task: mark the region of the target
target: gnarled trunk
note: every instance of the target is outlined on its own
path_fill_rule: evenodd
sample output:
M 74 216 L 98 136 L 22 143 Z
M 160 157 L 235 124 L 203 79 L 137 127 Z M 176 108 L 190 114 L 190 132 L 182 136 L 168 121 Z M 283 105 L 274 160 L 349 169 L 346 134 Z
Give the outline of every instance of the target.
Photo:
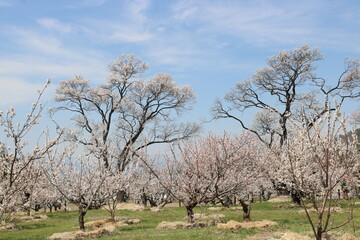
M 193 209 L 196 205 L 197 204 L 193 205 L 195 204 L 190 204 L 185 206 L 187 211 L 187 222 L 190 223 L 194 223 L 195 221 Z
M 241 205 L 243 209 L 243 220 L 246 221 L 251 221 L 250 216 L 251 206 L 250 202 L 249 204 L 245 203 L 245 201 L 241 199 L 239 199 Z
M 141 201 L 145 209 L 146 207 L 147 209 L 147 199 L 148 201 L 146 194 L 143 192 L 141 196 Z
M 117 197 L 117 202 L 121 203 L 126 202 L 127 198 L 127 194 L 126 191 L 122 190 L 118 192 L 117 191 L 117 195 L 116 199 Z
M 321 240 L 322 239 L 322 235 L 323 231 L 322 232 L 322 227 L 320 227 L 322 226 L 318 227 L 316 234 L 316 240 Z
M 81 204 L 79 204 L 78 209 L 79 209 L 78 214 L 78 221 L 80 230 L 85 231 L 85 224 L 84 217 L 86 214 L 86 212 Z

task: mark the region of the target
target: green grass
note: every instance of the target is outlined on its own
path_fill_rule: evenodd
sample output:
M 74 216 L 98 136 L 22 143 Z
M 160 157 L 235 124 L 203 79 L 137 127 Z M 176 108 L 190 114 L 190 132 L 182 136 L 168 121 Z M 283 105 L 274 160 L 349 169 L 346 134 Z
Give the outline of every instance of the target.
M 186 208 L 178 207 L 166 207 L 164 211 L 160 212 L 134 212 L 126 210 L 121 210 L 117 212 L 117 216 L 131 217 L 140 219 L 141 223 L 118 228 L 116 232 L 110 235 L 105 235 L 98 238 L 103 240 L 118 239 L 144 239 L 148 240 L 157 239 L 177 239 L 181 240 L 190 239 L 205 239 L 209 240 L 226 239 L 244 239 L 246 236 L 264 232 L 260 230 L 249 230 L 236 232 L 232 232 L 218 229 L 214 226 L 210 227 L 184 230 L 161 230 L 155 229 L 158 224 L 163 221 L 185 221 Z M 15 240 L 34 240 L 45 239 L 54 233 L 77 230 L 77 211 L 69 212 L 41 213 L 49 216 L 46 220 L 27 222 L 17 222 L 19 228 L 15 230 L 0 230 L 0 239 Z M 281 232 L 288 231 L 304 233 L 309 233 L 311 229 L 304 214 L 297 213 L 302 208 L 278 208 L 276 203 L 263 202 L 252 205 L 252 220 L 261 220 L 266 219 L 274 221 L 279 224 L 266 230 L 268 232 Z M 208 211 L 206 207 L 196 207 L 195 213 L 221 213 L 225 215 L 225 221 L 231 220 L 242 221 L 242 212 L 229 210 L 218 212 L 214 212 Z M 108 216 L 107 212 L 103 210 L 90 210 L 86 216 L 86 221 L 90 221 L 97 217 Z M 356 205 L 354 211 L 354 225 L 355 229 L 360 229 L 360 206 Z M 336 214 L 334 218 L 334 223 L 339 223 L 346 219 L 346 214 Z M 351 223 L 341 228 L 339 231 L 353 233 L 353 224 Z M 360 231 L 354 235 L 360 236 Z

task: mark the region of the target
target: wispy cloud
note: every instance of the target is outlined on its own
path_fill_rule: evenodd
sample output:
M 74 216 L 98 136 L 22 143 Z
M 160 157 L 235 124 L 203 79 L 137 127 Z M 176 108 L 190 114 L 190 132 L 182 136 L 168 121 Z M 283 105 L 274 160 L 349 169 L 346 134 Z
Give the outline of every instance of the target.
M 327 2 L 321 2 L 306 1 L 301 4 L 293 1 L 286 2 L 280 1 L 273 1 L 255 0 L 250 2 L 240 1 L 225 1 L 219 2 L 200 1 L 184 1 L 174 4 L 172 10 L 174 19 L 185 22 L 190 21 L 200 31 L 204 32 L 204 35 L 211 33 L 215 35 L 224 34 L 229 37 L 234 37 L 253 45 L 292 44 L 315 42 L 319 44 L 328 43 L 329 35 L 333 36 L 337 46 L 340 44 L 348 45 L 349 41 L 344 42 L 342 41 L 343 30 L 334 26 L 328 30 L 320 20 L 328 13 L 323 9 L 328 9 Z M 346 12 L 346 16 L 340 8 L 337 15 L 352 19 L 353 14 Z M 358 33 L 352 32 L 353 37 L 359 37 Z
M 63 50 L 62 42 L 57 38 L 53 36 L 48 36 L 44 34 L 30 30 L 19 28 L 14 27 L 10 30 L 11 34 L 9 34 L 9 36 L 14 39 L 12 40 L 23 47 L 27 48 L 28 50 L 35 51 L 39 52 L 43 54 L 51 54 L 64 53 L 64 48 Z
M 152 31 L 152 27 L 151 22 L 146 15 L 146 11 L 149 6 L 150 2 L 149 0 L 136 0 L 134 1 L 128 1 L 124 2 L 123 10 L 121 13 L 122 17 L 118 19 L 116 17 L 109 19 L 104 19 L 100 20 L 94 19 L 88 20 L 89 28 L 92 29 L 92 37 L 97 38 L 104 42 L 109 42 L 114 43 L 118 42 L 135 43 L 144 42 L 152 39 L 154 34 Z
M 88 21 L 90 25 L 88 34 L 94 41 L 98 41 L 108 43 L 138 43 L 147 41 L 153 38 L 153 34 L 147 27 L 142 24 L 127 21 L 97 20 Z
M 174 4 L 174 6 L 172 8 L 174 15 L 173 14 L 174 19 L 181 20 L 181 21 L 189 18 L 195 14 L 198 10 L 199 6 L 196 5 L 196 2 L 192 1 L 179 1 L 178 3 Z
M 53 30 L 57 32 L 64 33 L 69 33 L 74 32 L 79 30 L 79 27 L 73 24 L 67 24 L 60 21 L 56 19 L 52 18 L 41 18 L 36 21 L 42 26 L 42 27 L 49 30 Z
M 106 3 L 109 0 L 82 0 L 70 4 L 69 6 L 68 4 L 68 8 L 78 8 L 89 7 L 93 7 L 100 6 Z
M 0 106 L 1 110 L 7 109 L 8 107 L 13 106 L 17 104 L 32 101 L 35 99 L 37 91 L 44 85 L 37 83 L 33 83 L 17 78 L 5 78 L 1 77 L 0 80 L 1 89 L 0 100 Z
M 14 5 L 14 2 L 12 2 L 9 0 L 0 0 L 0 7 L 5 6 L 10 6 Z
M 95 83 L 103 82 L 106 78 L 107 72 L 106 59 L 103 53 L 86 47 L 74 46 L 68 42 L 64 44 L 63 40 L 52 35 L 48 35 L 42 32 L 12 27 L 8 37 L 20 51 L 15 51 L 5 57 L 0 56 L 0 76 L 4 79 L 12 79 L 14 83 L 10 86 L 20 85 L 28 79 L 33 79 L 33 81 L 43 81 L 50 77 L 60 80 L 72 77 L 77 74 L 81 74 Z

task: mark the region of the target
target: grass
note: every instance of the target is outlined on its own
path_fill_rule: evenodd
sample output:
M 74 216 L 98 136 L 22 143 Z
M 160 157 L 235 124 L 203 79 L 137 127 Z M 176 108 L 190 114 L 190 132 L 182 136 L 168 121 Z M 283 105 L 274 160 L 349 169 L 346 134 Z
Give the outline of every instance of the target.
M 177 239 L 181 240 L 188 239 L 205 239 L 209 240 L 232 239 L 243 239 L 247 236 L 265 232 L 260 230 L 248 230 L 233 232 L 218 229 L 214 226 L 200 229 L 174 230 L 163 230 L 155 229 L 158 224 L 163 221 L 185 221 L 186 208 L 178 207 L 166 207 L 164 211 L 160 212 L 134 212 L 126 210 L 118 210 L 117 216 L 131 217 L 140 219 L 141 223 L 119 228 L 114 234 L 102 236 L 98 238 L 103 240 L 120 239 L 127 239 L 131 240 L 142 239 L 150 240 L 157 239 Z M 54 233 L 77 230 L 77 211 L 65 212 L 61 211 L 53 213 L 40 213 L 49 216 L 46 220 L 27 222 L 16 222 L 19 229 L 13 230 L 0 230 L 0 239 L 13 240 L 36 240 L 45 239 Z M 306 219 L 305 214 L 299 214 L 298 212 L 302 208 L 278 208 L 279 203 L 262 202 L 253 204 L 252 209 L 252 220 L 262 220 L 266 219 L 274 221 L 278 223 L 276 226 L 266 230 L 270 234 L 273 232 L 280 232 L 289 231 L 310 234 L 311 228 Z M 242 221 L 242 212 L 228 210 L 217 212 L 207 210 L 207 207 L 196 207 L 195 213 L 221 213 L 225 215 L 225 221 L 233 220 Z M 343 233 L 348 232 L 353 234 L 353 227 L 360 230 L 360 205 L 356 205 L 354 211 L 354 224 L 349 224 L 338 230 Z M 87 222 L 102 216 L 108 216 L 107 212 L 103 210 L 90 210 L 85 217 Z M 337 213 L 334 216 L 335 223 L 339 223 L 347 218 L 342 214 Z M 360 236 L 359 230 L 355 235 Z

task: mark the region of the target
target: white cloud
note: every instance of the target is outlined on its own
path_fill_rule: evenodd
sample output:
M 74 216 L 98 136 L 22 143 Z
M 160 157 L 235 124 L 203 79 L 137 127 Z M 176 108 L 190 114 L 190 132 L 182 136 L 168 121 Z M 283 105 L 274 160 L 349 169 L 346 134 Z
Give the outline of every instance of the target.
M 104 76 L 106 73 L 106 63 L 100 63 L 100 60 L 89 58 L 85 56 L 81 59 L 63 59 L 55 61 L 52 61 L 48 58 L 36 56 L 31 57 L 25 56 L 19 56 L 17 57 L 13 56 L 8 59 L 0 59 L 0 76 L 17 76 L 23 78 L 29 77 L 30 78 L 42 78 L 45 79 L 49 77 L 55 77 L 59 78 L 75 76 L 73 75 L 77 74 L 81 74 L 87 77 L 95 77 Z M 36 79 L 39 80 L 43 79 Z
M 195 15 L 198 10 L 198 6 L 192 1 L 179 1 L 179 2 L 175 4 L 172 8 L 173 14 L 174 19 L 181 20 L 181 21 L 184 20 L 188 19 Z
M 95 19 L 87 21 L 90 26 L 89 28 L 93 30 L 91 35 L 94 39 L 98 39 L 103 42 L 107 42 L 116 43 L 120 42 L 133 43 L 145 42 L 153 39 L 154 35 L 154 31 L 152 31 L 152 27 L 151 22 L 146 15 L 146 10 L 148 9 L 150 2 L 149 0 L 137 0 L 133 1 L 127 1 L 124 5 L 125 10 L 121 13 L 123 16 L 120 20 L 115 20 L 116 18 L 109 20 L 95 20 Z
M 109 0 L 83 0 L 75 2 L 68 6 L 68 8 L 76 8 L 91 7 L 95 7 L 100 6 L 106 3 Z
M 43 86 L 43 84 L 31 83 L 27 81 L 17 78 L 0 78 L 1 91 L 0 98 L 0 106 L 3 110 L 8 108 L 17 104 L 27 103 L 31 106 L 32 101 L 34 101 L 38 90 L 40 90 Z
M 262 42 L 267 41 L 286 42 L 290 42 L 296 39 L 300 36 L 306 37 L 310 35 L 312 29 L 311 18 L 311 14 L 304 18 L 305 12 L 298 8 L 295 10 L 287 9 L 285 4 L 279 6 L 271 5 L 263 1 L 254 1 L 254 3 L 245 5 L 241 3 L 237 4 L 211 3 L 208 4 L 196 2 L 195 5 L 185 5 L 180 8 L 176 8 L 174 14 L 174 18 L 178 18 L 179 14 L 185 20 L 190 19 L 205 26 L 203 32 L 215 32 L 219 34 L 224 34 L 241 38 L 254 43 L 257 41 Z
M 9 0 L 0 0 L 0 7 L 5 6 L 12 6 L 13 4 L 14 3 Z
M 329 13 L 334 10 L 324 1 L 315 2 L 313 1 L 306 1 L 301 3 L 293 1 L 266 1 L 262 0 L 246 1 L 199 1 L 181 1 L 175 4 L 172 9 L 174 20 L 186 23 L 190 22 L 197 32 L 207 36 L 211 34 L 244 41 L 248 44 L 255 45 L 289 44 L 293 45 L 303 43 L 329 44 L 329 35 L 334 40 L 332 46 L 336 48 L 340 45 L 348 47 L 350 45 L 356 47 L 353 40 L 348 39 L 344 41 L 343 34 L 344 29 L 324 23 L 322 19 L 329 18 Z M 337 13 L 340 17 L 344 15 L 344 9 L 339 8 L 336 14 L 330 15 L 334 18 Z M 351 33 L 352 39 L 356 39 L 360 36 L 355 30 Z M 352 10 L 351 13 L 346 13 L 346 17 L 353 16 L 356 10 Z
M 56 19 L 50 18 L 41 18 L 36 21 L 43 27 L 50 30 L 54 30 L 58 32 L 65 33 L 69 33 L 77 30 L 74 25 L 69 24 L 65 24 Z
M 130 43 L 142 42 L 150 40 L 153 36 L 153 35 L 145 31 L 137 31 L 131 27 L 123 26 L 124 27 L 119 27 L 115 30 L 111 31 L 110 35 L 104 35 L 104 39 L 111 42 L 115 42 L 119 41 L 124 42 L 132 42 Z
M 28 50 L 40 52 L 43 54 L 53 54 L 64 53 L 64 48 L 63 50 L 62 42 L 57 38 L 53 36 L 50 36 L 36 32 L 31 30 L 27 30 L 13 27 L 8 30 L 10 34 L 8 34 L 12 39 L 15 42 L 23 47 L 26 47 Z

